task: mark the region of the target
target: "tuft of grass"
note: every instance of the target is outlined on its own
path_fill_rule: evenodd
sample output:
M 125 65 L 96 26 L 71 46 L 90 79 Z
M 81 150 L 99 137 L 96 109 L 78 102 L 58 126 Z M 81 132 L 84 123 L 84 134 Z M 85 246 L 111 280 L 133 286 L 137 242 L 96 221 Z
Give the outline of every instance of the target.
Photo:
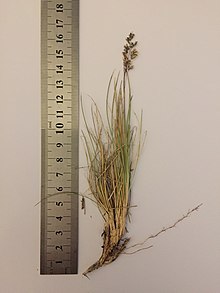
M 83 107 L 82 108 L 82 113 L 85 124 L 85 131 L 82 132 L 88 168 L 88 183 L 92 198 L 95 202 L 104 221 L 104 226 L 102 236 L 103 240 L 102 253 L 98 261 L 89 267 L 84 274 L 85 275 L 102 266 L 112 262 L 122 253 L 130 239 L 126 235 L 126 226 L 129 215 L 129 210 L 131 206 L 131 191 L 132 183 L 140 154 L 141 146 L 143 143 L 144 136 L 142 132 L 142 113 L 137 120 L 137 125 L 132 126 L 132 94 L 129 73 L 133 68 L 133 61 L 138 56 L 137 43 L 134 39 L 135 35 L 131 32 L 126 39 L 122 54 L 123 58 L 123 71 L 122 78 L 120 74 L 116 76 L 112 74 L 107 88 L 105 116 L 102 116 L 96 103 L 93 101 L 91 108 L 92 126 L 89 125 Z

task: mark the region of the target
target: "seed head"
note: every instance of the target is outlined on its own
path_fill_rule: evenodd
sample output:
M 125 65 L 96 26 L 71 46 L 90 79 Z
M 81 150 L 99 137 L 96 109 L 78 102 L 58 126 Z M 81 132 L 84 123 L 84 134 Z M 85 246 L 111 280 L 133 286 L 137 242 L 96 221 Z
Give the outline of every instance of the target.
M 138 42 L 133 40 L 135 35 L 134 33 L 130 33 L 126 39 L 126 44 L 125 42 L 123 53 L 122 51 L 123 57 L 123 62 L 124 72 L 127 72 L 133 68 L 133 60 L 138 56 L 138 52 L 136 48 Z

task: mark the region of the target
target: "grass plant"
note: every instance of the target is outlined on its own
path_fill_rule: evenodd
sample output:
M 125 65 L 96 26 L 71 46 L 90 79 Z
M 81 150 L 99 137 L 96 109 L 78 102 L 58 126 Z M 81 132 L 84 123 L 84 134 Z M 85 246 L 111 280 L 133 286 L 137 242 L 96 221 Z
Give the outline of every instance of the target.
M 123 74 L 116 76 L 112 73 L 107 89 L 105 116 L 102 116 L 96 103 L 93 100 L 91 111 L 92 124 L 90 128 L 83 106 L 82 113 L 85 124 L 85 131 L 82 131 L 88 168 L 88 184 L 92 195 L 91 199 L 97 206 L 104 222 L 104 226 L 102 235 L 103 241 L 101 257 L 84 272 L 85 277 L 89 273 L 99 268 L 116 260 L 121 253 L 132 254 L 153 247 L 153 245 L 147 245 L 149 241 L 174 228 L 180 223 L 190 216 L 200 208 L 201 204 L 190 210 L 172 224 L 149 236 L 143 241 L 135 244 L 131 246 L 127 246 L 130 239 L 127 235 L 126 226 L 129 218 L 129 214 L 131 206 L 131 190 L 132 184 L 140 154 L 141 148 L 144 142 L 145 134 L 142 130 L 142 112 L 139 118 L 133 114 L 132 107 L 132 91 L 129 77 L 129 73 L 133 68 L 133 61 L 138 56 L 137 43 L 134 39 L 135 35 L 131 32 L 126 39 L 122 54 L 123 58 Z M 137 125 L 132 124 L 132 117 L 136 117 Z
M 92 123 L 92 127 L 89 127 L 84 110 L 82 110 L 85 126 L 85 130 L 83 133 L 83 138 L 88 167 L 88 183 L 93 199 L 96 203 L 104 222 L 104 227 L 102 235 L 103 240 L 102 253 L 98 261 L 89 267 L 84 274 L 85 275 L 98 268 L 113 261 L 122 253 L 130 239 L 126 235 L 126 226 L 131 205 L 131 187 L 133 178 L 139 157 L 141 146 L 143 142 L 142 127 L 142 116 L 138 119 L 137 126 L 132 126 L 132 94 L 129 73 L 133 68 L 133 61 L 138 56 L 137 45 L 137 41 L 134 41 L 134 34 L 130 33 L 126 39 L 122 54 L 123 58 L 123 71 L 122 78 L 120 74 L 111 76 L 107 89 L 105 117 L 102 117 L 98 107 L 94 101 L 91 108 Z

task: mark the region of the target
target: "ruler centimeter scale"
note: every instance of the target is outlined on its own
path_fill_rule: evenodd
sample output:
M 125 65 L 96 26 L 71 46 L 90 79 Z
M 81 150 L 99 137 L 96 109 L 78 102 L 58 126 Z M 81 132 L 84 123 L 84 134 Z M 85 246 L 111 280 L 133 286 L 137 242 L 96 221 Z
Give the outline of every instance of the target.
M 78 147 L 79 143 L 78 106 L 79 100 L 78 96 L 79 76 L 79 0 L 41 0 L 41 74 L 42 100 L 41 104 L 42 118 L 42 145 L 41 214 L 41 249 L 40 274 L 76 274 L 78 269 L 78 195 Z

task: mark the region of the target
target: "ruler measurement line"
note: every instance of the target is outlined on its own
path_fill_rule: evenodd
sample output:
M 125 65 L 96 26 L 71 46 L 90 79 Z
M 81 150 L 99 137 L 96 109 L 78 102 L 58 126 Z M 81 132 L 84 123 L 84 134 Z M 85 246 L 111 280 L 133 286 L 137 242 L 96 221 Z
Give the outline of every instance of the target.
M 48 142 L 48 145 L 54 145 L 56 143 L 52 142 Z M 66 143 L 63 145 L 71 145 L 71 143 L 64 142 Z
M 48 230 L 49 233 L 56 233 L 56 230 Z M 66 233 L 70 233 L 70 230 L 64 230 L 61 232 Z
M 50 128 L 49 130 L 53 131 L 57 131 L 57 129 L 55 128 Z M 67 132 L 73 130 L 71 129 L 67 129 L 67 128 L 63 131 Z M 52 135 L 48 135 L 48 137 L 54 137 Z M 69 137 L 71 138 L 71 136 L 66 136 Z M 50 108 L 52 108 L 51 106 Z M 70 124 L 70 121 L 69 122 Z M 67 123 L 68 123 L 68 122 L 67 121 Z
M 51 215 L 49 215 L 46 217 L 51 218 L 56 218 L 58 216 L 56 215 L 49 216 Z M 71 216 L 61 216 L 64 218 L 71 218 Z
M 64 23 L 63 26 L 72 26 L 72 23 Z M 56 24 L 54 23 L 47 23 L 48 26 L 52 25 L 50 26 L 56 26 Z
M 48 262 L 54 262 L 58 260 L 52 259 L 48 259 Z M 65 259 L 67 260 L 63 259 L 62 262 L 69 262 L 69 259 Z
M 63 113 L 64 116 L 72 116 L 72 114 L 68 113 Z M 57 116 L 56 112 L 55 114 L 53 113 L 50 114 L 49 112 L 48 115 L 53 116 Z
M 65 71 L 70 72 L 73 70 L 69 69 L 63 69 L 64 73 Z M 56 71 L 55 70 L 57 69 L 53 68 L 48 68 L 48 70 Z
M 62 156 L 63 160 L 69 160 L 73 158 L 69 157 L 63 157 Z M 55 160 L 58 158 L 56 157 L 52 157 L 48 158 L 48 160 Z M 64 162 L 62 161 L 60 161 L 60 164 Z
M 48 204 L 54 204 L 55 201 L 48 201 Z M 66 204 L 71 203 L 71 201 L 64 201 L 62 202 Z M 49 230 L 48 232 L 50 232 Z
M 71 99 L 66 99 L 63 101 L 71 101 Z M 49 100 L 53 100 L 54 102 L 54 99 L 50 98 L 47 99 Z M 47 93 L 51 93 L 53 92 L 49 92 Z M 71 92 L 66 92 L 69 93 Z
M 78 269 L 78 196 L 70 196 L 72 189 L 78 194 L 78 140 L 79 136 L 78 129 L 78 109 L 79 57 L 79 0 L 59 0 L 59 2 L 52 0 L 41 0 L 41 57 L 42 105 L 42 168 L 41 179 L 42 183 L 41 196 L 41 274 L 76 274 Z M 63 254 L 58 254 L 61 244 L 63 248 L 68 247 L 68 251 Z M 63 236 L 65 230 L 69 237 Z M 68 241 L 68 246 L 64 241 Z M 69 264 L 63 265 L 64 262 Z M 59 235 L 56 235 L 56 230 Z
M 72 11 L 72 9 L 71 8 L 67 9 L 69 8 L 62 8 L 64 12 L 65 11 Z M 53 11 L 54 12 L 55 11 L 54 8 L 49 8 L 48 6 L 48 11 Z M 50 2 L 49 0 L 48 2 Z M 60 10 L 59 12 L 61 12 Z M 51 2 L 52 2 L 52 1 L 51 0 Z
M 56 83 L 48 83 L 49 86 L 56 86 Z M 63 84 L 63 87 L 68 86 L 72 86 L 72 84 Z
M 49 38 L 51 39 L 47 39 L 50 41 L 56 41 L 56 38 Z M 69 38 L 65 38 L 62 40 L 67 41 L 71 41 L 71 39 Z M 51 30 L 51 32 L 52 32 L 52 31 Z

